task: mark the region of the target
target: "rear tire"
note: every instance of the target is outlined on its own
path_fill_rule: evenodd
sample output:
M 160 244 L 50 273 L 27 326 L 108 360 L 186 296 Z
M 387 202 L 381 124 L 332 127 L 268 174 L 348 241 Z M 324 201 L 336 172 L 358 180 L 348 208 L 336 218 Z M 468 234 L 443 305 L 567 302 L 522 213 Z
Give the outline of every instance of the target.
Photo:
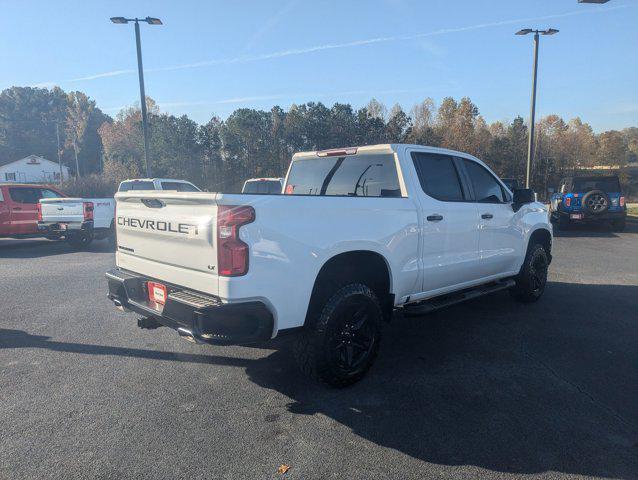
M 615 231 L 620 232 L 625 230 L 626 226 L 626 220 L 627 219 L 623 218 L 621 219 L 613 220 L 611 226 L 613 231 Z
M 559 217 L 557 222 L 558 228 L 560 231 L 568 230 L 571 225 L 569 219 L 562 216 L 560 217 Z
M 112 222 L 110 227 L 109 229 L 109 233 L 107 237 L 107 240 L 109 248 L 115 251 L 117 245 L 115 229 L 113 222 Z
M 548 254 L 542 244 L 535 244 L 530 246 L 520 272 L 519 275 L 515 278 L 516 284 L 510 291 L 511 295 L 517 300 L 524 303 L 529 303 L 537 301 L 542 295 L 546 286 L 549 261 Z
M 88 247 L 88 245 L 92 242 L 93 238 L 93 234 L 85 231 L 79 231 L 81 232 L 74 233 L 66 237 L 67 243 L 77 250 L 82 250 Z
M 368 286 L 358 283 L 352 283 L 337 290 L 324 305 L 318 317 L 305 326 L 303 332 L 297 336 L 294 347 L 295 358 L 301 370 L 306 374 L 332 387 L 341 388 L 355 383 L 361 379 L 371 366 L 377 356 L 381 335 L 381 322 L 383 315 L 378 298 Z

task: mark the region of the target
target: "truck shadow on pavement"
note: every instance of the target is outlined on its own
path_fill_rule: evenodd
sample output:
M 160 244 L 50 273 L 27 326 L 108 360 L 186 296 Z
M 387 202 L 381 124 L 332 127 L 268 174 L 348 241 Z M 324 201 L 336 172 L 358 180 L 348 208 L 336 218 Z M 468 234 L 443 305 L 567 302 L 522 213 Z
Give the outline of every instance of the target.
M 0 348 L 30 348 L 45 349 L 53 351 L 93 355 L 125 356 L 145 359 L 171 361 L 194 363 L 211 364 L 211 363 L 242 367 L 247 367 L 247 360 L 206 355 L 159 351 L 143 349 L 80 343 L 54 341 L 47 336 L 33 335 L 21 330 L 0 328 Z
M 323 415 L 346 426 L 363 439 L 431 463 L 450 466 L 474 466 L 494 471 L 521 474 L 537 474 L 550 471 L 617 478 L 636 478 L 638 463 L 638 330 L 635 325 L 638 286 L 586 285 L 551 282 L 542 301 L 532 305 L 521 305 L 509 300 L 507 294 L 498 294 L 420 318 L 398 319 L 386 329 L 378 361 L 363 381 L 346 390 L 328 390 L 299 375 L 285 350 L 275 352 L 266 361 L 252 363 L 247 372 L 253 381 L 266 388 L 277 390 L 292 399 L 287 408 L 292 415 Z
M 64 241 L 52 241 L 44 239 L 31 239 L 27 240 L 13 239 L 0 239 L 0 258 L 24 259 L 29 258 L 37 258 L 68 254 L 81 253 L 107 253 L 115 251 L 114 247 L 108 241 L 102 240 L 96 240 L 83 250 L 76 250 Z
M 635 323 L 638 286 L 612 285 L 589 285 L 549 282 L 544 299 L 533 305 L 519 305 L 501 293 L 419 318 L 397 318 L 386 329 L 378 361 L 363 381 L 345 390 L 330 390 L 307 379 L 298 371 L 291 358 L 289 339 L 273 343 L 275 351 L 262 359 L 232 358 L 220 355 L 163 352 L 143 349 L 59 342 L 18 330 L 0 329 L 0 348 L 37 348 L 92 355 L 117 355 L 147 359 L 230 366 L 244 368 L 250 380 L 261 387 L 278 392 L 291 400 L 286 407 L 270 412 L 270 422 L 290 422 L 290 417 L 322 415 L 345 426 L 365 440 L 427 462 L 447 466 L 473 466 L 493 471 L 517 474 L 552 472 L 620 478 L 635 478 L 638 467 L 638 334 Z

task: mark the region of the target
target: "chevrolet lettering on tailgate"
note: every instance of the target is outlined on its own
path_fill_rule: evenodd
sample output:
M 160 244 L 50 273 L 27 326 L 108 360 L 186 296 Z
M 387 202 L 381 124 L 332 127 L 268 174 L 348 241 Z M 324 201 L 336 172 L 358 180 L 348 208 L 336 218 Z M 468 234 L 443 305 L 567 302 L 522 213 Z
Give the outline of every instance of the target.
M 198 229 L 196 225 L 181 223 L 173 223 L 169 221 L 160 221 L 127 217 L 119 216 L 117 218 L 117 223 L 119 226 L 149 230 L 160 231 L 183 234 L 191 234 L 198 235 Z

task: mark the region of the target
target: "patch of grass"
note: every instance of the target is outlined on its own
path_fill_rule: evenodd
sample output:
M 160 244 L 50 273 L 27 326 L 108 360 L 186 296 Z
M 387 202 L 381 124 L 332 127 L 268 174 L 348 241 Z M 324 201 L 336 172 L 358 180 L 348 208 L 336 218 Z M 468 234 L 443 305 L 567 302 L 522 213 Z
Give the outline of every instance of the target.
M 628 215 L 631 216 L 638 217 L 638 206 L 629 206 L 627 210 Z

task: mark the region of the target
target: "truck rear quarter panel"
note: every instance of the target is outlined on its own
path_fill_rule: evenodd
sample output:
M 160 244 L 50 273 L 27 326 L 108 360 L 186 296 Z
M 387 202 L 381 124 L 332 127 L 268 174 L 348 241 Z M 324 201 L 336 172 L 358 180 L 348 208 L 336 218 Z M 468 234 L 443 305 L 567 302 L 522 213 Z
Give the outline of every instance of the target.
M 256 221 L 240 228 L 240 238 L 250 246 L 250 262 L 248 274 L 241 277 L 219 277 L 219 295 L 225 302 L 260 300 L 271 306 L 275 317 L 275 331 L 303 325 L 315 280 L 322 266 L 332 257 L 345 252 L 360 250 L 375 252 L 385 258 L 390 274 L 391 291 L 398 298 L 414 291 L 418 278 L 418 245 L 419 233 L 416 206 L 410 198 L 370 198 L 305 196 L 219 195 L 217 203 L 229 205 L 252 205 L 256 213 Z

